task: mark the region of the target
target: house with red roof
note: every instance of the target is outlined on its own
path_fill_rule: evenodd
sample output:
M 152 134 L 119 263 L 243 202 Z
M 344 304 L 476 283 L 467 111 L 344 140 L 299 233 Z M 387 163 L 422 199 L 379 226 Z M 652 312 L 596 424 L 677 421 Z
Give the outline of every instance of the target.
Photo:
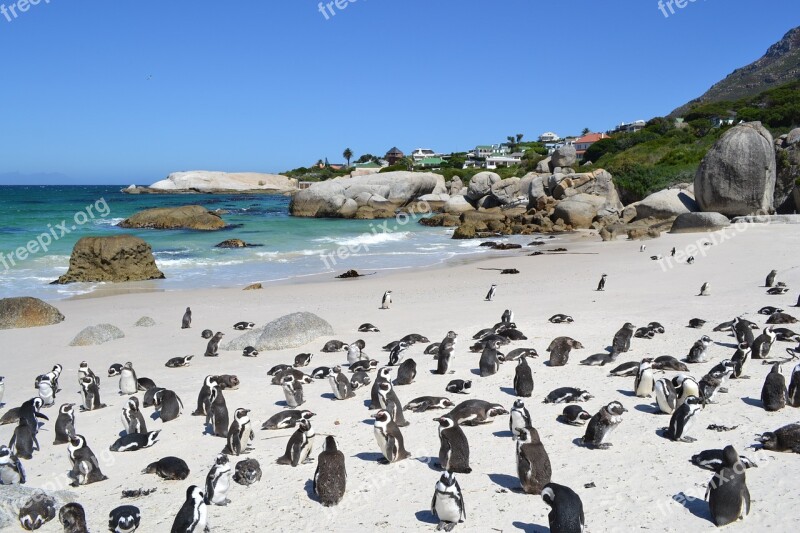
M 574 144 L 578 158 L 582 159 L 586 151 L 591 145 L 600 140 L 604 139 L 609 138 L 609 135 L 602 133 L 590 133 L 575 140 Z

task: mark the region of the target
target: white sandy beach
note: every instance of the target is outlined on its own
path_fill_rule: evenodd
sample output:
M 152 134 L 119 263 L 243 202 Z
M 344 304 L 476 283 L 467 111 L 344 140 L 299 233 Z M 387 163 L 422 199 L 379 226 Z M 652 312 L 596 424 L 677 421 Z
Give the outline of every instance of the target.
M 311 311 L 331 323 L 340 341 L 366 340 L 366 353 L 385 364 L 389 356 L 380 347 L 409 333 L 419 333 L 438 343 L 450 329 L 459 333 L 453 376 L 431 375 L 436 363 L 418 343 L 405 353 L 419 365 L 415 383 L 395 388 L 403 404 L 422 395 L 446 396 L 456 402 L 475 397 L 512 407 L 514 363 L 505 364 L 497 375 L 483 379 L 476 375 L 479 355 L 468 351 L 474 333 L 498 322 L 504 309 L 513 309 L 519 329 L 529 337 L 508 347 L 534 347 L 541 356 L 533 361 L 535 395 L 525 401 L 553 465 L 553 481 L 573 488 L 583 501 L 588 532 L 714 531 L 703 495 L 713 474 L 688 462 L 699 451 L 731 444 L 759 465 L 746 473 L 753 504 L 749 518 L 726 528 L 730 531 L 797 531 L 800 527 L 797 454 L 747 450 L 758 434 L 800 420 L 800 412 L 791 406 L 772 414 L 760 408 L 760 392 L 769 367 L 750 360 L 745 372 L 751 379 L 730 382 L 730 391 L 700 413 L 693 444 L 670 442 L 655 432 L 669 423 L 669 416 L 652 414 L 652 400 L 632 397 L 633 378 L 607 378 L 608 368 L 580 366 L 579 360 L 605 350 L 622 323 L 662 322 L 667 332 L 652 340 L 634 339 L 631 351 L 620 356 L 618 363 L 669 354 L 681 359 L 703 333 L 714 339 L 711 362 L 690 367 L 698 379 L 720 360 L 732 356 L 734 337 L 710 331 L 715 325 L 741 315 L 762 325 L 767 317 L 755 313 L 764 305 L 780 306 L 795 317 L 800 279 L 800 232 L 796 226 L 750 225 L 730 239 L 702 250 L 694 265 L 678 264 L 665 271 L 650 256 L 695 243 L 713 234 L 666 235 L 646 243 L 648 251 L 640 253 L 640 241 L 601 242 L 589 233 L 557 244 L 584 254 L 529 257 L 529 253 L 554 246 L 526 247 L 515 255 L 468 264 L 418 271 L 383 272 L 356 280 L 334 280 L 327 276 L 243 292 L 240 288 L 131 294 L 53 302 L 67 318 L 61 324 L 43 328 L 0 331 L 6 387 L 3 412 L 34 396 L 33 379 L 59 362 L 64 368 L 55 407 L 42 411 L 51 418 L 38 433 L 42 450 L 25 463 L 31 487 L 68 488 L 69 463 L 66 446 L 53 446 L 53 426 L 60 403 L 80 403 L 76 369 L 84 359 L 101 378 L 102 410 L 76 414 L 76 428 L 98 456 L 107 481 L 73 489 L 88 515 L 90 531 L 106 531 L 109 510 L 128 503 L 142 509 L 142 532 L 168 532 L 190 484 L 202 485 L 225 440 L 204 434 L 203 418 L 190 416 L 206 374 L 238 374 L 242 387 L 225 393 L 231 415 L 236 407 L 250 408 L 256 431 L 255 451 L 249 455 L 262 463 L 263 480 L 249 489 L 233 483 L 228 507 L 209 507 L 211 531 L 429 531 L 436 527 L 429 506 L 439 473 L 432 465 L 438 455 L 437 411 L 405 414 L 412 425 L 402 430 L 413 458 L 394 465 L 381 465 L 367 407 L 371 387 L 359 389 L 354 400 L 334 401 L 326 379 L 307 386 L 305 407 L 318 414 L 311 421 L 317 433 L 313 458 L 320 452 L 325 434 L 334 435 L 347 460 L 348 490 L 340 506 L 327 510 L 310 496 L 315 464 L 292 467 L 275 465 L 293 431 L 260 431 L 261 422 L 282 409 L 282 388 L 271 385 L 266 370 L 305 351 L 316 355 L 307 369 L 344 363 L 346 353 L 320 354 L 325 338 L 296 349 L 264 353 L 254 360 L 230 351 L 216 359 L 204 358 L 203 328 L 226 333 L 226 341 L 238 335 L 231 326 L 246 319 L 260 326 L 290 312 Z M 539 497 L 517 493 L 515 446 L 509 435 L 506 416 L 488 425 L 464 428 L 470 443 L 472 474 L 457 476 L 466 502 L 467 520 L 454 531 L 547 531 L 549 509 Z M 105 378 L 109 364 L 132 361 L 138 374 L 177 392 L 184 404 L 184 415 L 170 424 L 148 419 L 148 429 L 163 429 L 159 442 L 149 449 L 124 454 L 107 451 L 121 431 L 120 414 L 126 398 L 118 396 L 118 378 Z M 542 404 L 545 394 L 560 386 L 583 387 L 595 396 L 583 406 L 592 414 L 614 399 L 629 409 L 608 450 L 590 450 L 575 445 L 585 430 L 556 422 L 564 406 Z M 125 338 L 95 347 L 68 347 L 70 341 L 84 326 L 111 322 L 125 332 Z M 148 464 L 170 454 L 183 458 L 192 470 L 187 481 L 167 481 L 140 472 Z M 579 340 L 587 349 L 574 351 L 566 368 L 548 368 L 546 348 L 552 339 L 563 334 Z M 792 290 L 785 296 L 766 296 L 763 279 L 772 268 Z M 472 395 L 445 394 L 444 385 L 452 378 L 474 379 Z M 156 488 L 157 493 L 135 500 L 121 500 L 122 489 Z M 196 355 L 189 368 L 164 368 L 169 357 Z M 180 319 L 187 305 L 194 311 L 193 328 L 181 331 Z M 546 320 L 555 313 L 572 314 L 576 323 L 555 325 Z M 391 288 L 395 302 L 390 310 L 379 310 L 380 296 Z M 132 327 L 141 316 L 151 316 L 158 324 L 150 328 Z M 695 316 L 709 321 L 701 331 L 685 327 Z M 609 274 L 605 293 L 594 291 L 601 273 Z M 363 322 L 375 323 L 381 333 L 358 333 Z M 8 443 L 14 426 L 0 426 L 0 442 Z M 499 284 L 494 302 L 483 301 L 490 284 Z M 709 424 L 739 427 L 724 433 L 705 430 Z M 793 344 L 777 343 L 772 352 L 781 358 Z M 711 297 L 696 296 L 703 282 L 711 283 Z M 480 268 L 518 268 L 518 276 Z M 40 531 L 61 531 L 56 519 Z M 683 505 L 672 498 L 681 494 L 694 499 Z M 787 380 L 793 364 L 783 366 Z

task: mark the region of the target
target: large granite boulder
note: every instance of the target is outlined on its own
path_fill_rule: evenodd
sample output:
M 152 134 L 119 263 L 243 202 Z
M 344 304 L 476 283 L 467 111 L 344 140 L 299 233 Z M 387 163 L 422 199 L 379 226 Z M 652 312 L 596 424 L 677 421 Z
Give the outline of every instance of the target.
M 118 226 L 124 228 L 171 229 L 187 229 L 205 231 L 211 231 L 223 229 L 226 225 L 219 215 L 209 211 L 204 207 L 196 205 L 189 206 L 158 208 L 151 209 L 140 212 L 119 223 Z
M 329 323 L 318 316 L 308 312 L 299 312 L 281 317 L 260 328 L 254 329 L 226 343 L 221 349 L 229 351 L 240 351 L 249 346 L 253 346 L 259 350 L 279 350 L 303 346 L 323 336 L 330 336 L 334 334 L 333 329 Z
M 160 279 L 165 277 L 156 265 L 150 245 L 140 238 L 130 235 L 119 235 L 106 237 L 82 237 L 74 246 L 70 260 L 68 272 L 60 277 L 55 283 L 62 284 L 77 282 L 121 282 Z
M 315 184 L 294 194 L 290 204 L 290 213 L 294 216 L 304 217 L 353 218 L 363 208 L 370 208 L 376 218 L 393 216 L 396 209 L 410 205 L 426 195 L 439 195 L 448 193 L 443 176 L 431 173 L 415 173 L 402 171 L 361 176 L 336 178 Z
M 448 184 L 448 191 L 451 196 L 455 195 L 459 195 L 464 187 L 463 182 L 460 177 L 454 176 L 452 180 Z
M 587 229 L 591 227 L 594 220 L 600 210 L 606 205 L 606 201 L 603 197 L 582 193 L 570 197 L 560 202 L 556 205 L 553 213 L 550 218 L 554 221 L 561 219 L 567 224 L 573 227 L 573 229 Z
M 774 209 L 773 205 L 776 179 L 776 159 L 772 136 L 758 121 L 738 125 L 725 132 L 705 156 L 696 173 L 694 185 L 695 197 L 702 211 L 721 213 L 730 217 L 759 213 L 771 213 Z
M 571 167 L 577 163 L 577 153 L 574 145 L 565 145 L 556 149 L 551 156 L 551 160 L 549 164 L 551 170 L 558 168 Z
M 78 495 L 74 492 L 62 490 L 56 491 L 45 490 L 24 485 L 4 485 L 0 493 L 0 530 L 22 530 L 19 520 L 20 509 L 33 500 L 37 500 L 39 505 L 51 500 L 55 502 L 56 516 L 59 509 L 68 503 L 77 501 Z M 57 516 L 51 526 L 45 526 L 45 530 L 50 531 L 63 530 L 58 524 Z M 44 484 L 52 486 L 57 484 L 51 481 Z
M 501 181 L 501 177 L 497 174 L 493 172 L 481 172 L 474 175 L 470 181 L 468 186 L 467 199 L 475 202 L 484 197 L 490 194 L 493 185 Z
M 516 202 L 520 196 L 520 178 L 514 177 L 504 179 L 492 185 L 491 190 L 491 196 L 501 205 L 506 205 Z
M 90 326 L 85 328 L 70 342 L 70 346 L 85 346 L 98 345 L 121 338 L 125 336 L 121 330 L 115 326 L 110 324 L 98 324 L 100 325 Z
M 798 187 L 800 180 L 800 127 L 791 131 L 788 135 L 784 135 L 775 141 L 776 157 L 776 182 L 774 196 L 774 206 L 779 214 L 790 214 L 800 211 L 800 204 L 796 199 L 800 194 Z
M 730 222 L 728 218 L 720 213 L 710 212 L 695 212 L 691 213 L 685 213 L 678 216 L 672 224 L 671 233 L 688 233 L 716 231 L 730 226 Z
M 9 329 L 37 327 L 57 324 L 63 321 L 65 317 L 57 308 L 41 300 L 30 297 L 16 297 L 0 299 L 0 330 Z
M 210 171 L 189 171 L 172 173 L 165 179 L 152 184 L 147 188 L 154 192 L 197 192 L 208 193 L 254 191 L 269 192 L 282 192 L 296 190 L 298 185 L 298 180 L 281 175 L 250 172 L 236 173 L 230 173 Z
M 699 207 L 696 202 L 693 195 L 687 190 L 676 188 L 659 191 L 648 196 L 642 200 L 626 207 L 626 210 L 631 207 L 635 207 L 636 213 L 634 220 L 649 219 L 653 219 L 664 220 L 676 217 L 682 214 L 699 211 Z
M 550 173 L 550 164 L 552 160 L 552 156 L 548 156 L 537 163 L 536 170 L 537 173 Z
M 464 196 L 458 195 L 456 196 L 451 196 L 444 206 L 444 212 L 448 214 L 459 215 L 464 212 L 471 211 L 475 209 L 466 199 Z

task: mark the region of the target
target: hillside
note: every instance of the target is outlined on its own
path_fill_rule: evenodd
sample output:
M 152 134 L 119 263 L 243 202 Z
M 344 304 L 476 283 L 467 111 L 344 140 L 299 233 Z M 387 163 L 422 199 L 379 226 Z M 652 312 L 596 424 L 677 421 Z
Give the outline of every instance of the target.
M 669 116 L 674 117 L 683 116 L 692 106 L 722 101 L 733 101 L 756 95 L 768 89 L 779 86 L 791 81 L 800 80 L 800 26 L 791 30 L 778 42 L 770 47 L 763 57 L 751 64 L 736 70 L 724 79 L 713 86 L 703 95 L 674 110 Z

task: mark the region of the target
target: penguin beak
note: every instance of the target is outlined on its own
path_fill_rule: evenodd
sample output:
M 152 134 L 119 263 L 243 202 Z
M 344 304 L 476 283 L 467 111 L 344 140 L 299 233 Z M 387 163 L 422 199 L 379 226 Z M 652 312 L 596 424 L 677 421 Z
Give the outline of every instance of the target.
M 434 421 L 439 422 L 441 420 L 438 416 L 437 418 L 431 419 Z

